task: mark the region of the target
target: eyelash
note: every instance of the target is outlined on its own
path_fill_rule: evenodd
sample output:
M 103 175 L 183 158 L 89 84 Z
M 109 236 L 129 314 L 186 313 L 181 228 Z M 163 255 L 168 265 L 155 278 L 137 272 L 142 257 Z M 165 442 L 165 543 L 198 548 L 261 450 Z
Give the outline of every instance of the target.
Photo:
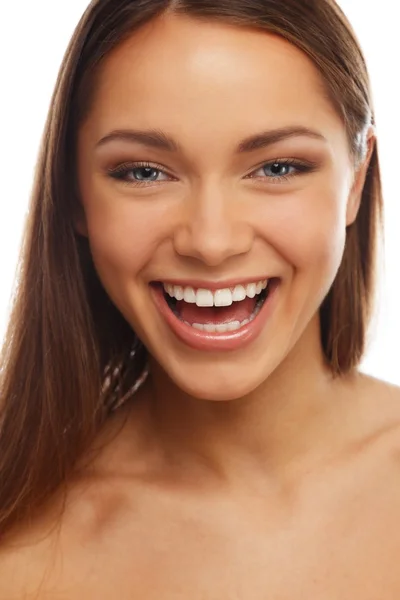
M 144 181 L 127 179 L 128 173 L 138 169 L 151 169 L 168 175 L 162 166 L 157 164 L 138 161 L 140 162 L 124 163 L 113 169 L 108 170 L 109 176 L 126 184 L 136 187 L 147 187 L 155 184 L 164 183 L 157 181 Z M 291 167 L 295 168 L 296 172 L 291 174 L 273 177 L 252 177 L 246 176 L 250 179 L 263 180 L 268 180 L 268 183 L 280 184 L 286 182 L 299 175 L 309 173 L 315 170 L 316 165 L 311 163 L 307 163 L 294 159 L 278 159 L 264 163 L 254 171 L 257 171 L 268 166 Z

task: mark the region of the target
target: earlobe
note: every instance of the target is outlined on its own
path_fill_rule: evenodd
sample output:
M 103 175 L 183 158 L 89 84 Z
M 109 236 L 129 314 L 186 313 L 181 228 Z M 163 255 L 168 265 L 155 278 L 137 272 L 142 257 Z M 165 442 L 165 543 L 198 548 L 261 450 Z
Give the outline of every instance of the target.
M 352 187 L 349 196 L 347 206 L 346 221 L 346 225 L 349 226 L 356 220 L 361 203 L 363 191 L 367 174 L 376 140 L 374 129 L 372 126 L 368 133 L 366 144 L 367 146 L 367 150 L 363 160 L 356 170 Z
M 88 237 L 87 227 L 86 225 L 86 221 L 81 221 L 75 222 L 74 227 L 75 232 L 84 237 Z
M 76 233 L 84 237 L 88 237 L 88 233 L 86 217 L 85 215 L 82 207 L 80 207 L 79 210 L 79 214 L 75 216 L 73 223 L 73 226 Z

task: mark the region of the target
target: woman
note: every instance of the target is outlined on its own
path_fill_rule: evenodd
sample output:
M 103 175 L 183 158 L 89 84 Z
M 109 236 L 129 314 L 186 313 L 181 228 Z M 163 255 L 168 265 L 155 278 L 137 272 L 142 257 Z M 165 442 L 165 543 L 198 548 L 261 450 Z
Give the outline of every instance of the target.
M 14 307 L 3 352 L 1 390 L 3 408 L 0 447 L 1 598 L 129 599 L 278 598 L 392 599 L 400 596 L 400 574 L 397 567 L 400 540 L 399 389 L 358 373 L 373 299 L 375 242 L 381 211 L 379 165 L 368 77 L 362 54 L 347 21 L 333 0 L 298 1 L 244 0 L 94 0 L 81 20 L 63 62 L 46 127 L 26 232 Z

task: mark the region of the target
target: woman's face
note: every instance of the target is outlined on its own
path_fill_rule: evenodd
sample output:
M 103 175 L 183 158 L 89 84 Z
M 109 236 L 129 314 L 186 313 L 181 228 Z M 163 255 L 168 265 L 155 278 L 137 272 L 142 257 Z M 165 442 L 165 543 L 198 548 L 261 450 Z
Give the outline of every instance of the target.
M 343 125 L 324 92 L 318 71 L 303 53 L 277 36 L 222 24 L 201 22 L 184 17 L 169 17 L 152 22 L 113 52 L 104 62 L 91 110 L 79 133 L 78 170 L 85 220 L 76 226 L 81 233 L 88 236 L 97 272 L 108 294 L 169 377 L 183 390 L 202 399 L 230 400 L 252 392 L 294 355 L 309 360 L 315 358 L 319 307 L 335 277 L 343 254 L 346 225 L 355 220 L 358 197 L 352 190 L 354 174 Z

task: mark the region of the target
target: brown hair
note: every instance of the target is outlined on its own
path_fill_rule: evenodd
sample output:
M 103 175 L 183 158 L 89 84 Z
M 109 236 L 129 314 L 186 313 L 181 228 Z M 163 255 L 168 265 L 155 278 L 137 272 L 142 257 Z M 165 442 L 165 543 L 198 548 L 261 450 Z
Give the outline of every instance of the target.
M 359 160 L 365 150 L 365 132 L 374 118 L 368 76 L 362 53 L 348 22 L 333 0 L 134 0 L 94 0 L 84 14 L 73 36 L 61 67 L 45 129 L 21 252 L 11 315 L 1 356 L 0 509 L 0 533 L 24 519 L 62 486 L 106 418 L 111 405 L 130 389 L 143 369 L 146 359 L 145 350 L 128 324 L 107 296 L 96 274 L 87 239 L 79 236 L 74 229 L 74 217 L 80 210 L 74 161 L 77 128 L 89 107 L 97 69 L 103 58 L 124 39 L 147 22 L 167 12 L 254 28 L 281 36 L 304 51 L 320 70 L 330 96 L 345 124 L 352 153 Z M 375 145 L 366 179 L 360 211 L 354 224 L 349 227 L 343 261 L 331 290 L 321 308 L 321 334 L 324 353 L 334 375 L 345 373 L 358 365 L 363 353 L 374 288 L 374 266 L 376 239 L 382 206 L 378 153 Z

